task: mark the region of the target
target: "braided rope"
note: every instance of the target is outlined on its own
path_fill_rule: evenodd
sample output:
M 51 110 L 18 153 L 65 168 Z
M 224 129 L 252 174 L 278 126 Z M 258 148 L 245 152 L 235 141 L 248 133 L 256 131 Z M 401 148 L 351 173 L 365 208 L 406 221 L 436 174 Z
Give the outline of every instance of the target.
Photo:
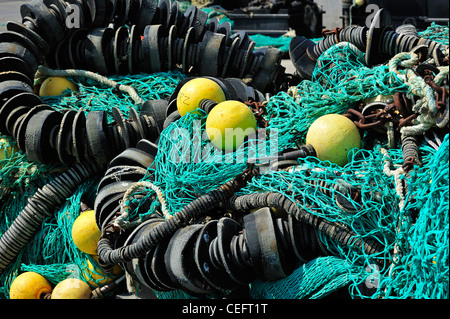
M 45 67 L 41 66 L 38 70 L 37 77 L 42 76 L 49 76 L 72 77 L 85 77 L 93 80 L 98 82 L 98 83 L 117 88 L 121 91 L 126 93 L 130 95 L 130 96 L 137 105 L 142 105 L 145 101 L 139 96 L 134 88 L 130 86 L 120 84 L 116 82 L 98 74 L 90 71 L 82 70 L 69 69 L 63 70 L 55 70 Z
M 142 181 L 134 183 L 124 194 L 121 205 L 121 213 L 116 219 L 113 224 L 121 229 L 126 229 L 132 227 L 134 227 L 142 222 L 140 218 L 133 222 L 130 222 L 127 220 L 129 216 L 129 200 L 134 192 L 141 188 L 149 188 L 153 190 L 156 194 L 161 205 L 161 209 L 163 214 L 166 219 L 173 217 L 169 212 L 167 208 L 166 202 L 163 194 L 159 187 L 155 185 L 149 181 Z
M 432 87 L 425 83 L 424 79 L 416 74 L 412 68 L 419 63 L 419 58 L 415 53 L 407 52 L 402 52 L 393 57 L 389 62 L 389 70 L 397 75 L 406 84 L 411 88 L 408 94 L 420 97 L 414 105 L 412 109 L 414 113 L 419 113 L 418 117 L 413 121 L 414 125 L 401 128 L 400 132 L 406 136 L 413 136 L 423 134 L 436 124 L 437 111 L 435 93 Z M 439 68 L 439 73 L 436 77 L 440 84 L 447 74 L 448 76 L 449 66 Z

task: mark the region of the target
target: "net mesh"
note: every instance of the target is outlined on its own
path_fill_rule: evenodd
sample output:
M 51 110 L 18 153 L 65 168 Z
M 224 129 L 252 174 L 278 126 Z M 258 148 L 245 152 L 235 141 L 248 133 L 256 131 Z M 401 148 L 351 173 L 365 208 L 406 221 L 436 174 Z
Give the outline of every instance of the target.
M 8 298 L 10 285 L 16 276 L 22 271 L 33 271 L 42 275 L 51 282 L 55 284 L 69 276 L 79 278 L 87 282 L 93 289 L 118 277 L 115 275 L 109 275 L 103 271 L 94 257 L 79 250 L 73 242 L 71 233 L 72 225 L 81 212 L 81 202 L 87 203 L 89 207 L 93 207 L 99 177 L 94 177 L 81 185 L 65 203 L 55 211 L 54 216 L 45 219 L 40 230 L 33 239 L 20 253 L 17 257 L 0 276 L 0 298 Z M 12 138 L 4 135 L 0 139 L 0 160 L 0 187 L 1 191 L 0 204 L 0 237 L 5 232 L 27 203 L 27 199 L 33 195 L 39 187 L 43 186 L 68 168 L 64 165 L 49 165 L 29 161 L 25 153 L 17 148 Z M 139 111 L 138 107 L 130 97 L 112 88 L 100 84 L 90 79 L 81 77 L 70 78 L 78 87 L 77 92 L 66 92 L 61 96 L 43 97 L 42 100 L 56 110 L 60 111 L 84 109 L 86 113 L 97 110 L 102 110 L 106 112 L 109 122 L 113 121 L 111 109 L 117 106 L 127 118 L 129 110 L 132 106 Z M 110 77 L 110 79 L 124 85 L 131 85 L 144 100 L 164 99 L 170 96 L 179 82 L 186 77 L 180 71 L 149 74 L 128 75 Z
M 409 176 L 388 174 L 403 164 L 400 141 L 391 149 L 386 148 L 387 137 L 379 136 L 377 141 L 372 141 L 373 136 L 363 135 L 363 148 L 350 151 L 348 164 L 342 167 L 310 157 L 300 159 L 295 169 L 284 171 L 269 170 L 251 180 L 240 194 L 247 194 L 264 191 L 278 192 L 297 202 L 302 209 L 331 221 L 340 223 L 353 230 L 359 238 L 371 237 L 384 244 L 385 250 L 369 257 L 361 250 L 344 248 L 322 235 L 321 241 L 334 255 L 318 258 L 300 266 L 287 278 L 273 282 L 254 281 L 250 286 L 251 298 L 322 298 L 345 286 L 352 298 L 448 298 L 449 274 L 448 216 L 449 202 L 449 137 L 446 133 L 435 148 L 422 139 L 419 145 L 422 166 L 416 166 Z M 268 156 L 303 143 L 309 126 L 320 116 L 332 113 L 342 114 L 362 100 L 377 96 L 410 91 L 410 86 L 385 65 L 369 68 L 363 64 L 363 55 L 348 44 L 333 46 L 321 56 L 311 81 L 302 81 L 298 86 L 272 96 L 266 105 L 268 125 L 263 145 L 256 147 L 258 139 L 250 140 L 235 152 L 228 153 L 216 152 L 209 142 L 205 132 L 206 114 L 200 111 L 190 113 L 172 124 L 162 132 L 159 142 L 159 152 L 147 175 L 162 190 L 169 212 L 173 214 L 197 197 L 233 178 L 247 167 L 247 159 L 260 156 Z M 10 266 L 0 276 L 0 298 L 8 298 L 11 281 L 22 271 L 36 271 L 55 284 L 68 276 L 79 276 L 93 287 L 107 280 L 92 257 L 77 250 L 71 238 L 71 226 L 80 212 L 81 202 L 92 205 L 99 180 L 97 176 L 83 183 L 65 203 L 55 211 L 54 216 L 45 219 L 41 229 Z M 0 186 L 1 190 L 0 225 L 0 236 L 5 232 L 37 189 L 63 170 L 64 166 L 50 166 L 29 162 L 24 153 L 14 148 L 14 141 L 3 136 L 0 140 Z M 129 107 L 136 107 L 128 96 L 87 79 L 73 78 L 80 91 L 46 100 L 49 105 L 58 110 L 107 110 L 118 107 L 127 115 Z M 177 72 L 110 77 L 115 81 L 134 87 L 144 100 L 168 98 L 184 75 Z M 448 27 L 433 25 L 420 35 L 448 45 Z M 155 292 L 159 299 L 194 298 L 182 291 Z M 356 209 L 344 210 L 336 200 L 337 195 L 343 195 Z M 399 181 L 407 185 L 407 194 L 399 194 L 396 187 Z M 359 189 L 359 198 L 351 197 L 347 191 Z M 88 262 L 95 266 L 92 272 L 86 271 Z M 149 213 L 158 205 L 156 200 Z M 383 266 L 383 261 L 394 261 Z

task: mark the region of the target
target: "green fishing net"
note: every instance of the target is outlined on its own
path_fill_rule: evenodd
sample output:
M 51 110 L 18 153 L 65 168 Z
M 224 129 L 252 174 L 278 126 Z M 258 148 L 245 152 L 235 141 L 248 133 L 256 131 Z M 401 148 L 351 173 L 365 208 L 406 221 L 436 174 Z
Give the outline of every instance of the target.
M 321 240 L 335 256 L 317 259 L 301 266 L 287 278 L 274 282 L 253 282 L 249 293 L 254 298 L 317 298 L 325 296 L 342 287 L 346 287 L 352 298 L 448 298 L 448 158 L 448 133 L 437 150 L 421 139 L 418 147 L 423 165 L 405 175 L 395 175 L 396 170 L 403 165 L 401 143 L 397 140 L 394 148 L 387 148 L 387 136 L 379 136 L 377 141 L 372 141 L 373 136 L 363 135 L 362 149 L 350 151 L 348 164 L 342 167 L 310 157 L 298 160 L 298 165 L 289 171 L 268 171 L 252 179 L 240 193 L 247 194 L 265 191 L 282 193 L 308 212 L 345 226 L 355 232 L 358 238 L 374 238 L 385 247 L 384 251 L 367 257 L 363 250 L 344 248 L 322 235 Z M 343 114 L 360 102 L 381 95 L 388 96 L 398 92 L 408 93 L 411 87 L 385 65 L 369 68 L 364 64 L 364 54 L 352 46 L 344 43 L 331 48 L 321 56 L 311 81 L 303 81 L 289 92 L 281 92 L 269 99 L 266 107 L 269 132 L 277 132 L 278 139 L 275 147 L 279 151 L 305 143 L 305 135 L 310 125 L 320 116 L 332 113 Z M 203 141 L 205 113 L 189 114 L 170 126 L 162 133 L 157 157 L 151 170 L 156 183 L 163 191 L 170 212 L 176 212 L 199 195 L 215 188 L 245 169 L 249 145 L 238 148 L 244 153 L 218 154 L 211 163 L 200 150 L 207 147 L 207 139 Z M 337 195 L 345 196 L 355 209 L 343 209 L 336 200 Z M 158 298 L 175 298 L 173 293 L 159 293 Z M 270 138 L 265 145 L 265 155 L 270 155 Z M 350 197 L 351 190 L 358 190 L 358 199 Z M 400 185 L 406 185 L 406 194 L 398 190 Z
M 91 256 L 82 252 L 74 245 L 71 234 L 72 225 L 81 212 L 80 207 L 82 201 L 92 208 L 95 200 L 95 195 L 100 176 L 97 176 L 79 186 L 72 196 L 66 200 L 65 204 L 54 212 L 54 216 L 45 219 L 41 228 L 34 238 L 0 276 L 0 298 L 9 298 L 9 288 L 14 278 L 22 271 L 33 271 L 38 273 L 54 284 L 70 276 L 82 279 L 95 288 L 117 277 L 117 275 L 109 275 L 102 271 L 96 260 Z M 64 165 L 49 165 L 29 161 L 25 153 L 16 147 L 16 143 L 11 137 L 1 136 L 0 144 L 0 237 L 5 232 L 27 203 L 27 199 L 33 195 L 39 187 L 43 186 L 68 168 Z M 42 97 L 42 100 L 53 108 L 60 111 L 84 109 L 86 113 L 91 111 L 100 110 L 106 111 L 110 123 L 112 119 L 112 107 L 118 107 L 127 118 L 129 108 L 134 107 L 139 111 L 138 107 L 128 95 L 88 78 L 75 77 L 70 79 L 79 86 L 76 92 L 65 92 L 62 96 Z M 109 78 L 123 85 L 132 85 L 143 100 L 152 100 L 168 98 L 185 75 L 179 71 L 119 76 L 113 76 Z
M 359 239 L 374 238 L 386 249 L 369 257 L 360 249 L 344 247 L 321 235 L 321 241 L 333 255 L 317 258 L 300 266 L 286 278 L 273 282 L 254 281 L 250 286 L 251 298 L 322 298 L 341 288 L 347 289 L 352 298 L 382 298 L 386 299 L 423 298 L 448 299 L 449 273 L 448 215 L 449 203 L 449 133 L 434 147 L 420 139 L 419 149 L 422 165 L 416 167 L 407 175 L 395 174 L 403 162 L 400 140 L 394 148 L 387 148 L 387 137 L 362 135 L 362 148 L 350 151 L 348 164 L 342 167 L 310 157 L 299 159 L 297 165 L 289 170 L 270 170 L 270 156 L 304 143 L 307 130 L 317 117 L 332 113 L 343 114 L 360 102 L 381 95 L 391 95 L 397 92 L 409 92 L 410 87 L 385 65 L 369 68 L 364 64 L 363 55 L 350 45 L 341 43 L 322 54 L 311 81 L 302 81 L 298 86 L 272 96 L 266 104 L 268 126 L 259 138 L 251 138 L 235 152 L 219 152 L 210 144 L 205 132 L 206 114 L 199 110 L 190 113 L 169 125 L 161 134 L 158 144 L 159 151 L 144 180 L 151 181 L 162 191 L 169 213 L 173 215 L 194 199 L 231 179 L 248 167 L 248 160 L 256 158 L 255 164 L 268 168 L 250 181 L 240 194 L 270 191 L 282 193 L 306 211 L 351 229 Z M 22 271 L 36 271 L 55 284 L 68 276 L 80 276 L 94 287 L 106 280 L 99 270 L 86 274 L 87 260 L 95 265 L 95 260 L 74 247 L 70 232 L 73 222 L 80 213 L 80 201 L 92 206 L 99 177 L 94 177 L 81 185 L 62 207 L 45 220 L 41 230 L 0 277 L 0 298 L 7 298 L 12 280 Z M 22 151 L 11 151 L 12 140 L 5 137 L 0 145 L 4 158 L 0 157 L 1 184 L 0 237 L 38 188 L 64 168 L 29 163 Z M 73 78 L 80 91 L 46 100 L 53 107 L 60 110 L 84 108 L 86 112 L 119 107 L 126 115 L 129 107 L 136 107 L 133 100 L 125 94 L 83 78 Z M 184 75 L 177 72 L 110 77 L 115 81 L 134 87 L 143 100 L 168 98 Z M 421 35 L 448 43 L 448 27 L 433 25 Z M 154 292 L 161 299 L 194 298 L 183 291 Z M 343 209 L 336 198 L 343 195 L 355 209 Z M 148 214 L 156 210 L 159 201 L 154 201 Z M 398 184 L 406 186 L 406 193 L 399 192 Z M 147 196 L 154 196 L 149 189 Z
M 118 107 L 127 119 L 130 108 L 134 108 L 139 112 L 139 107 L 133 99 L 125 93 L 118 90 L 114 87 L 99 84 L 97 81 L 86 77 L 74 77 L 69 79 L 79 86 L 77 92 L 69 92 L 65 95 L 50 97 L 44 97 L 42 100 L 56 110 L 60 111 L 75 110 L 83 109 L 87 113 L 91 111 L 97 111 L 101 110 L 105 111 L 108 116 L 108 121 L 112 122 L 112 108 Z M 174 89 L 179 82 L 187 76 L 179 71 L 171 71 L 148 74 L 139 74 L 119 76 L 110 76 L 109 79 L 116 82 L 121 85 L 133 87 L 139 96 L 144 100 L 150 100 L 167 99 L 172 94 Z

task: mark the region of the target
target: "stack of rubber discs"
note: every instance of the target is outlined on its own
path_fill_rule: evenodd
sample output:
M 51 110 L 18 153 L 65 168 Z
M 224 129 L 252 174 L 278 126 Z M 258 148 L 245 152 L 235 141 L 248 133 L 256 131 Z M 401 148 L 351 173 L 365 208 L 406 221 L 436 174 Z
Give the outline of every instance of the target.
M 356 48 L 365 53 L 365 64 L 370 67 L 385 63 L 392 57 L 401 52 L 406 52 L 415 51 L 420 52 L 424 49 L 423 60 L 431 56 L 438 66 L 443 65 L 444 57 L 442 53 L 443 46 L 436 42 L 428 39 L 420 38 L 414 26 L 410 25 L 403 25 L 399 27 L 394 31 L 392 25 L 390 14 L 386 10 L 382 9 L 376 13 L 369 28 L 364 26 L 348 26 L 325 35 L 323 39 L 316 44 L 312 41 L 301 36 L 293 38 L 290 44 L 290 58 L 294 65 L 297 71 L 299 76 L 305 79 L 311 79 L 315 66 L 317 60 L 320 55 L 332 46 L 340 42 L 347 42 L 356 46 Z
M 133 146 L 141 139 L 157 140 L 166 116 L 165 112 L 150 103 L 144 108 L 147 113 L 140 115 L 133 113 L 127 121 L 117 108 L 113 113 L 115 122 L 111 124 L 106 123 L 106 114 L 102 111 L 86 115 L 83 110 L 61 113 L 52 109 L 35 94 L 33 88 L 34 75 L 41 64 L 57 68 L 80 68 L 106 75 L 173 70 L 181 65 L 181 70 L 190 75 L 241 77 L 252 78 L 252 86 L 264 92 L 273 86 L 284 69 L 280 66 L 281 52 L 277 49 L 263 49 L 253 51 L 255 44 L 245 33 L 230 34 L 230 22 L 219 24 L 219 19 L 213 19 L 207 23 L 207 14 L 193 5 L 182 15 L 177 1 L 163 0 L 120 0 L 114 1 L 92 0 L 35 0 L 21 6 L 22 23 L 7 22 L 7 31 L 0 33 L 0 133 L 14 137 L 20 149 L 26 152 L 30 161 L 72 163 L 93 160 L 102 166 L 126 148 Z M 68 24 L 71 18 L 70 13 L 76 7 L 79 14 L 79 25 L 75 28 Z

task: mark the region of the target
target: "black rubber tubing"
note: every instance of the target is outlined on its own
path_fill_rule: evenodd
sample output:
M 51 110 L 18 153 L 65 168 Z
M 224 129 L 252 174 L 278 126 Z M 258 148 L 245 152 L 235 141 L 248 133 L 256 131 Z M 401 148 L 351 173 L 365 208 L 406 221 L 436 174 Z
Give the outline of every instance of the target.
M 47 217 L 52 215 L 56 207 L 64 203 L 66 199 L 70 197 L 79 185 L 100 170 L 101 168 L 92 163 L 86 164 L 76 164 L 47 184 L 37 190 L 35 194 L 28 199 L 28 203 L 15 219 L 9 228 L 0 238 L 0 274 L 5 270 L 12 261 L 16 258 L 19 253 L 31 240 L 42 225 L 43 220 Z
M 286 213 L 290 214 L 298 220 L 312 226 L 333 240 L 344 246 L 347 246 L 353 249 L 362 249 L 367 255 L 371 255 L 382 252 L 385 248 L 382 244 L 375 240 L 368 238 L 363 241 L 357 238 L 357 234 L 352 231 L 318 216 L 307 212 L 299 207 L 296 203 L 281 193 L 270 192 L 266 192 L 232 197 L 228 202 L 226 207 L 234 211 L 246 211 L 253 209 L 267 207 L 272 207 L 284 210 Z
M 157 246 L 163 240 L 172 236 L 178 229 L 187 225 L 221 203 L 229 199 L 246 184 L 246 181 L 254 176 L 258 173 L 256 169 L 250 169 L 241 174 L 212 191 L 197 198 L 187 205 L 179 212 L 169 219 L 155 227 L 145 236 L 141 237 L 136 243 L 115 249 L 113 247 L 113 237 L 104 234 L 98 243 L 98 255 L 100 264 L 107 272 L 114 265 L 123 262 L 128 262 L 135 258 L 143 257 L 149 250 Z

